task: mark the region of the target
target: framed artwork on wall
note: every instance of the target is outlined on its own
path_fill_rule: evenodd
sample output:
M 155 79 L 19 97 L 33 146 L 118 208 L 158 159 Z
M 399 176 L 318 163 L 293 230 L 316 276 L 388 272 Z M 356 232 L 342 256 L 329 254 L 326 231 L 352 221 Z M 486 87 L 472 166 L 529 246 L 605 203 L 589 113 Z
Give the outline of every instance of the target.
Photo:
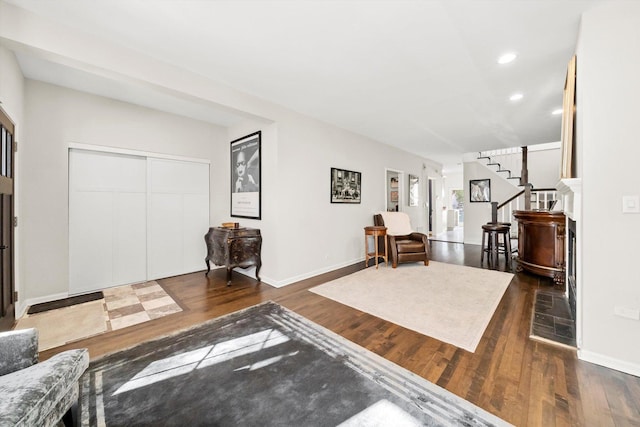
M 418 206 L 419 200 L 419 180 L 418 176 L 409 175 L 409 206 Z
M 231 142 L 230 152 L 231 168 L 231 216 L 235 217 L 255 219 L 261 220 L 261 130 L 251 134 L 235 140 Z
M 490 179 L 481 179 L 477 180 L 470 180 L 470 202 L 491 202 L 491 198 Z
M 562 153 L 561 174 L 560 178 L 562 179 L 575 177 L 575 168 L 573 159 L 574 151 L 575 103 L 576 79 L 576 56 L 574 55 L 568 64 L 567 73 L 563 95 L 563 104 L 561 136 Z
M 331 168 L 331 203 L 361 203 L 361 173 L 337 168 Z

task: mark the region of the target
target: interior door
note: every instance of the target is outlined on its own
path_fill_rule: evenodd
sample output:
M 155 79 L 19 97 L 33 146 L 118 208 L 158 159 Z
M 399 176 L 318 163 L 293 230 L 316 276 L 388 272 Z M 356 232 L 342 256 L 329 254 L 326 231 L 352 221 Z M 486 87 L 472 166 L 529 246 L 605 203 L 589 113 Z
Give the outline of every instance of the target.
M 15 176 L 14 155 L 15 150 L 13 137 L 15 129 L 14 124 L 0 107 L 0 130 L 1 134 L 0 147 L 0 330 L 9 330 L 13 325 L 15 318 L 14 279 L 14 182 L 13 177 Z

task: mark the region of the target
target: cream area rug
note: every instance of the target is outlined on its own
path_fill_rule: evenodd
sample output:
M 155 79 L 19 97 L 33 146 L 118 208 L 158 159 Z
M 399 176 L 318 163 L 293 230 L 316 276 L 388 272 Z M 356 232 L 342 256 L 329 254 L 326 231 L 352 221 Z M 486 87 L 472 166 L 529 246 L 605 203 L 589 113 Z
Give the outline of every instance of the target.
M 181 307 L 171 298 L 157 282 L 151 281 L 130 285 L 119 286 L 102 290 L 104 298 L 97 300 L 32 314 L 27 314 L 18 320 L 15 329 L 37 328 L 39 337 L 39 351 L 45 350 L 93 336 L 112 330 L 116 330 L 182 311 Z
M 377 270 L 371 267 L 341 278 L 310 289 L 310 291 L 401 326 L 469 351 L 474 352 L 496 308 L 513 277 L 511 273 L 455 265 L 431 261 L 427 267 L 421 263 L 400 265 L 395 269 L 383 265 Z

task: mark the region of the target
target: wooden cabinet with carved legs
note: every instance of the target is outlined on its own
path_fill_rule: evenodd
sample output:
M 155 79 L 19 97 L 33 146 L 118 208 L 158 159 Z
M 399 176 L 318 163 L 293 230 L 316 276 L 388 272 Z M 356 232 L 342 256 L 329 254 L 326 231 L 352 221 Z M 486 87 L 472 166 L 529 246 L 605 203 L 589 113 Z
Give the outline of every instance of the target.
M 518 223 L 518 255 L 517 260 L 518 264 L 517 271 L 524 270 L 536 274 L 552 278 L 556 287 L 564 290 L 566 273 L 565 260 L 565 215 L 561 212 L 539 211 L 514 211 L 513 215 Z
M 205 240 L 207 247 L 207 257 L 204 259 L 207 266 L 207 275 L 210 270 L 210 266 L 209 262 L 219 265 L 225 266 L 227 270 L 227 285 L 231 286 L 231 270 L 236 267 L 247 268 L 252 266 L 256 266 L 256 279 L 260 282 L 259 274 L 261 266 L 261 251 L 262 239 L 259 229 L 249 228 L 234 228 L 212 227 L 205 236 Z

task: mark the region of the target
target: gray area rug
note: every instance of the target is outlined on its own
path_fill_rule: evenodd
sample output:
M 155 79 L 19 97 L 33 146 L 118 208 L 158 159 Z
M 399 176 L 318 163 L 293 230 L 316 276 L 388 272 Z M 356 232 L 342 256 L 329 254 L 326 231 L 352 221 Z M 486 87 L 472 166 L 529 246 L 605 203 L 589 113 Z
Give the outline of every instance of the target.
M 509 424 L 447 391 L 272 302 L 267 302 L 214 320 L 177 334 L 150 341 L 92 362 L 82 379 L 79 411 L 80 425 L 135 426 L 141 425 L 184 426 L 326 426 L 413 425 L 500 426 Z

